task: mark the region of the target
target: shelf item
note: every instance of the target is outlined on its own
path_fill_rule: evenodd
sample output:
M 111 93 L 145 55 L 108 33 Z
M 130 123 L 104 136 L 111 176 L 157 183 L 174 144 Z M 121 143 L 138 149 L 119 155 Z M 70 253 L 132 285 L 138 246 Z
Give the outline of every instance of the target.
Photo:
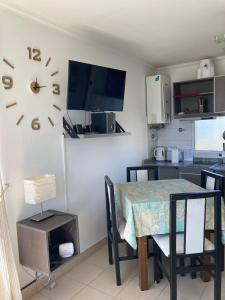
M 78 223 L 78 216 L 58 211 L 48 210 L 55 215 L 48 219 L 46 219 L 40 222 L 35 222 L 28 218 L 17 223 L 17 229 L 19 253 L 19 259 L 21 264 L 35 271 L 49 276 L 52 271 L 59 267 L 71 258 L 61 258 L 59 255 L 58 245 L 63 243 L 72 242 L 74 246 L 74 256 L 80 253 Z

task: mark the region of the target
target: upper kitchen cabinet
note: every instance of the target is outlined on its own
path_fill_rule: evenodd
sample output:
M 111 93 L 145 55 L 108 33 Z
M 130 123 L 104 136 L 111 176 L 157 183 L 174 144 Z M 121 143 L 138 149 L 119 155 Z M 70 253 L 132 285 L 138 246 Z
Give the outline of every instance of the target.
M 168 77 L 164 75 L 156 75 L 152 76 L 147 76 L 146 79 L 146 83 L 147 105 L 147 114 L 148 124 L 152 125 L 156 125 L 168 123 L 170 122 L 171 112 L 171 93 L 170 82 Z
M 215 112 L 217 113 L 221 113 L 225 114 L 225 76 L 218 76 L 216 77 L 215 78 Z
M 201 79 L 174 83 L 174 118 L 185 118 L 189 117 L 193 118 L 206 117 L 210 116 L 215 113 L 214 106 L 214 78 L 204 78 L 206 79 Z

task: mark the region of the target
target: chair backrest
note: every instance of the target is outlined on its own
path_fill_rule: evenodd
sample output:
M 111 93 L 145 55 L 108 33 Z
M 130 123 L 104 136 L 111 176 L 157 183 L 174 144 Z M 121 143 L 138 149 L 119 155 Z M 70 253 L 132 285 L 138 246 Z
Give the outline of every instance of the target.
M 204 243 L 205 239 L 205 227 L 206 203 L 207 199 L 212 198 L 210 201 L 214 200 L 214 219 L 215 241 L 215 248 L 220 247 L 221 239 L 221 191 L 217 190 L 215 191 L 211 191 L 196 193 L 185 193 L 171 194 L 170 197 L 170 251 L 171 255 L 176 255 L 176 251 L 177 211 L 178 205 L 184 205 L 184 249 L 184 254 L 200 254 L 205 252 L 205 247 Z
M 209 190 L 221 190 L 222 194 L 223 198 L 224 196 L 224 181 L 225 177 L 223 175 L 209 171 L 205 170 L 202 170 L 201 173 L 201 186 L 206 189 Z
M 135 166 L 133 167 L 127 167 L 127 182 L 135 182 L 133 181 L 143 182 L 151 180 L 157 180 L 158 178 L 158 167 L 156 166 Z
M 110 233 L 112 231 L 114 238 L 119 238 L 119 233 L 117 227 L 117 222 L 116 209 L 114 193 L 114 187 L 113 183 L 108 176 L 105 176 L 105 189 L 106 207 L 107 225 L 107 229 Z

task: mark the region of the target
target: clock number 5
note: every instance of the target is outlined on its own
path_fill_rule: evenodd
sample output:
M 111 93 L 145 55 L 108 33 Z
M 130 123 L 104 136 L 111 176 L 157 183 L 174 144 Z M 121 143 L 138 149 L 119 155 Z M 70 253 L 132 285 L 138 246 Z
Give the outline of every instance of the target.
M 4 86 L 5 89 L 7 90 L 12 88 L 13 86 L 13 81 L 12 77 L 8 76 L 2 76 L 2 82 Z
M 40 62 L 41 60 L 41 50 L 29 47 L 27 47 L 27 48 L 29 55 L 29 59 L 32 60 Z
M 56 95 L 60 95 L 60 85 L 55 83 L 56 84 L 51 85 L 53 86 L 53 94 Z
M 38 118 L 34 118 L 31 123 L 31 126 L 33 130 L 40 130 L 41 124 L 40 126 L 40 122 Z

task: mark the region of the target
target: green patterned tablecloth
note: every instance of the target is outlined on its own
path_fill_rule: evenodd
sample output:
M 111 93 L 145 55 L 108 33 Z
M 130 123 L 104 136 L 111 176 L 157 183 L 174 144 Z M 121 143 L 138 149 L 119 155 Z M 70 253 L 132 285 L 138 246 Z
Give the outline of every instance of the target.
M 136 236 L 137 237 L 156 234 L 164 234 L 169 232 L 169 195 L 172 193 L 182 193 L 199 192 L 204 191 L 204 189 L 184 179 L 172 179 L 168 180 L 160 180 L 144 182 L 133 182 L 121 184 L 115 184 L 115 199 L 118 210 L 126 221 L 125 231 L 124 235 L 127 242 L 135 249 L 137 248 Z M 213 217 L 214 215 L 213 200 L 209 199 L 207 202 L 206 215 L 206 229 L 213 229 Z M 184 220 L 184 203 L 183 201 L 178 205 L 177 214 L 177 230 L 179 231 L 183 230 Z M 222 210 L 223 208 L 222 218 L 223 230 L 225 230 L 225 225 L 224 206 L 222 200 Z M 222 235 L 223 242 L 225 245 L 225 231 Z

